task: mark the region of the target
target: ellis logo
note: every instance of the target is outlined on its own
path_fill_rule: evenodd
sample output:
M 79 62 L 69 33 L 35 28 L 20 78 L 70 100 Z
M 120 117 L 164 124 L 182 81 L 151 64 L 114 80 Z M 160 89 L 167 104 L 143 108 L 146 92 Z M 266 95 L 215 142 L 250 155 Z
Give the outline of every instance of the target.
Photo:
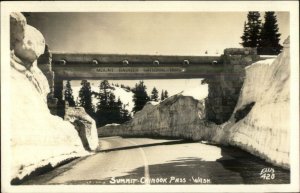
M 265 180 L 271 180 L 275 179 L 275 170 L 272 168 L 263 168 L 260 173 L 260 178 L 264 179 Z

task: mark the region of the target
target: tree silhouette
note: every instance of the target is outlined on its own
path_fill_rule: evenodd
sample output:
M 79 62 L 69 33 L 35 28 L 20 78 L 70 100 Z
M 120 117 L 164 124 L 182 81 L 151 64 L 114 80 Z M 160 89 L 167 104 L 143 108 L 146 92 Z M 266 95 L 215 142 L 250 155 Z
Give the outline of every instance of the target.
M 161 93 L 161 101 L 163 101 L 165 99 L 164 90 L 162 90 Z
M 270 55 L 278 55 L 280 52 L 282 48 L 282 47 L 279 42 L 280 42 L 280 38 L 281 34 L 278 32 L 279 30 L 275 13 L 275 12 L 270 11 L 272 12 L 265 12 L 264 18 L 265 20 L 262 27 L 261 35 L 261 39 L 258 50 L 259 54 Z
M 81 85 L 82 86 L 79 92 L 79 105 L 83 107 L 87 113 L 88 114 L 92 117 L 94 118 L 95 115 L 94 110 L 92 103 L 92 93 L 90 83 L 86 80 L 82 80 Z
M 73 95 L 73 91 L 71 87 L 70 81 L 68 80 L 67 79 L 66 85 L 66 89 L 64 91 L 64 95 L 65 101 L 67 101 L 70 107 L 75 107 L 75 103 Z
M 168 95 L 168 91 L 166 89 L 164 93 L 164 98 L 168 98 L 169 96 Z
M 244 23 L 244 31 L 242 37 L 241 36 L 242 41 L 240 44 L 244 47 L 250 47 L 254 48 L 259 46 L 260 38 L 261 26 L 260 13 L 256 11 L 250 11 L 252 12 L 248 12 L 247 19 L 248 21 Z
M 151 100 L 152 101 L 156 101 L 157 103 L 158 99 L 158 90 L 154 87 L 151 93 L 151 98 L 150 96 Z
M 126 109 L 126 106 L 128 106 L 128 104 L 126 105 L 122 105 L 121 112 L 120 110 L 121 119 L 120 123 L 123 123 L 130 120 L 131 118 L 129 111 Z
M 141 81 L 137 84 L 136 84 L 134 89 L 133 90 L 134 94 L 133 99 L 134 104 L 133 111 L 134 113 L 141 110 L 149 100 L 149 96 L 147 94 L 146 90 L 146 86 L 145 86 L 143 81 Z

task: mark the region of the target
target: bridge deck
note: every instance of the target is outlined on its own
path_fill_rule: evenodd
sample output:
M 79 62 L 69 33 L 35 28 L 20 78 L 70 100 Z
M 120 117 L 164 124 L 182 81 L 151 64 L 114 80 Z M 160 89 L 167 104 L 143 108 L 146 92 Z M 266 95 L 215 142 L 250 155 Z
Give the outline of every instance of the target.
M 160 79 L 158 78 L 164 79 L 177 78 L 175 79 L 190 78 L 203 78 L 214 75 L 218 74 L 221 72 L 223 72 L 225 67 L 222 65 L 214 65 L 210 64 L 202 65 L 190 65 L 186 66 L 182 65 L 170 65 L 152 66 L 148 65 L 142 66 L 120 66 L 112 65 L 100 66 L 88 65 L 85 64 L 81 65 L 54 65 L 53 70 L 57 78 L 66 79 Z

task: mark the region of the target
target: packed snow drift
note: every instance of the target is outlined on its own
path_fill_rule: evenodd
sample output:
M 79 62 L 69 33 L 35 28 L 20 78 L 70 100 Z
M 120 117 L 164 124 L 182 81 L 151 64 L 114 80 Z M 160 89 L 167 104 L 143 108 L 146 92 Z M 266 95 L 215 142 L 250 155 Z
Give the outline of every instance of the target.
M 139 111 L 135 114 L 133 119 L 126 123 L 121 125 L 108 125 L 98 128 L 98 134 L 101 136 L 113 136 L 117 135 L 124 136 L 155 136 L 166 137 L 183 138 L 197 140 L 212 138 L 209 136 L 215 128 L 211 128 L 205 119 L 205 109 L 203 101 L 196 100 L 190 96 L 183 96 L 181 93 L 170 97 L 158 103 L 148 102 L 141 111 Z
M 236 145 L 277 165 L 285 167 L 289 167 L 290 137 L 290 64 L 289 41 L 289 37 L 284 43 L 284 51 L 275 59 L 268 59 L 257 62 L 246 68 L 246 76 L 240 95 L 239 99 L 232 116 L 228 123 L 223 125 L 224 129 L 221 135 L 216 137 L 216 140 L 227 141 L 232 145 Z
M 48 165 L 54 166 L 63 161 L 75 157 L 89 154 L 84 149 L 77 132 L 72 124 L 59 117 L 51 115 L 47 106 L 46 97 L 49 92 L 49 86 L 46 78 L 37 66 L 36 61 L 39 56 L 43 53 L 45 46 L 45 41 L 41 33 L 33 27 L 26 24 L 26 20 L 22 14 L 18 13 L 11 13 L 11 90 L 10 94 L 11 102 L 11 123 L 10 127 L 11 135 L 11 179 L 21 179 L 38 168 Z

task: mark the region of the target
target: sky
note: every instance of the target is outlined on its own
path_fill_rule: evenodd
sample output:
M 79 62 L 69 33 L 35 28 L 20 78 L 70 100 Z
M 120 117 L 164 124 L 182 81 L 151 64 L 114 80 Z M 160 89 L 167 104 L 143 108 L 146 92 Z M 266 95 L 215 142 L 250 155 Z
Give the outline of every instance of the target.
M 225 48 L 234 47 L 242 47 L 238 44 L 241 42 L 240 36 L 242 35 L 244 23 L 247 17 L 247 12 L 95 12 L 97 13 L 79 12 L 75 13 L 69 12 L 53 12 L 33 13 L 29 13 L 28 23 L 41 31 L 51 51 L 58 52 L 94 53 L 145 54 L 176 55 L 203 55 L 207 49 L 208 54 L 222 53 Z M 276 12 L 279 28 L 281 34 L 281 43 L 289 34 L 289 12 Z M 260 17 L 263 18 L 263 12 Z

